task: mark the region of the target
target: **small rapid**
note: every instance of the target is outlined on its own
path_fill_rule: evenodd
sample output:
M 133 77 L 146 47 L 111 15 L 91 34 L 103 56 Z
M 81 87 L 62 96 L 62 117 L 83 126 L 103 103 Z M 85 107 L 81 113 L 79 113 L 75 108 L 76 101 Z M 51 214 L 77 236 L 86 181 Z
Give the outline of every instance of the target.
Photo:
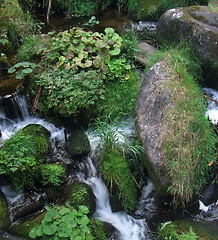
M 213 99 L 213 100 L 208 100 L 208 107 L 206 113 L 206 114 L 212 122 L 214 124 L 218 125 L 218 103 L 217 105 L 218 99 L 218 91 L 215 90 L 210 88 L 205 88 L 204 90 L 206 94 L 207 95 Z M 216 101 L 213 101 L 214 99 Z

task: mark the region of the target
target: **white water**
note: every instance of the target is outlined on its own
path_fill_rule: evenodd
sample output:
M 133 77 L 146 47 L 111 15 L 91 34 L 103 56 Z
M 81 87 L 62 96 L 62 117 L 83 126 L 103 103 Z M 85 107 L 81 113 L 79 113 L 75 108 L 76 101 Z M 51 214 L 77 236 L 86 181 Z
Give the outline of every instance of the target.
M 124 212 L 112 212 L 112 211 L 109 199 L 109 194 L 107 189 L 102 179 L 98 174 L 98 172 L 95 167 L 92 161 L 99 152 L 95 150 L 100 148 L 102 143 L 99 137 L 98 138 L 95 134 L 89 135 L 89 139 L 91 144 L 92 153 L 91 154 L 91 158 L 87 158 L 87 166 L 89 170 L 87 176 L 81 172 L 78 175 L 79 180 L 89 185 L 92 189 L 96 199 L 96 215 L 99 220 L 105 222 L 109 223 L 113 226 L 118 230 L 118 238 L 122 240 L 144 240 L 149 238 L 145 236 L 148 229 L 147 224 L 145 219 L 140 219 L 138 220 L 129 215 Z M 119 140 L 122 144 L 127 135 L 130 138 L 134 136 L 135 132 L 134 126 L 133 122 L 128 122 L 128 125 L 123 126 L 117 130 L 116 136 L 118 141 Z
M 212 122 L 214 124 L 218 124 L 218 104 L 216 104 L 216 102 L 209 100 L 208 101 L 208 108 L 206 114 Z M 205 90 L 206 95 L 207 95 L 212 98 L 218 102 L 218 91 L 208 88 L 203 89 Z

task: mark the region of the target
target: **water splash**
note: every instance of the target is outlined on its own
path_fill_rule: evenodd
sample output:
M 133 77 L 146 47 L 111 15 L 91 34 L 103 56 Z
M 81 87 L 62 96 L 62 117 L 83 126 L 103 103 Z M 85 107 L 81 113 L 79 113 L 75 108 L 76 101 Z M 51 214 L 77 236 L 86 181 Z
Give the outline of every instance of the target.
M 212 122 L 214 124 L 218 124 L 218 104 L 216 104 L 216 102 L 209 100 L 208 101 L 208 106 L 206 114 Z M 206 94 L 218 102 L 218 91 L 208 88 L 205 88 L 204 90 Z

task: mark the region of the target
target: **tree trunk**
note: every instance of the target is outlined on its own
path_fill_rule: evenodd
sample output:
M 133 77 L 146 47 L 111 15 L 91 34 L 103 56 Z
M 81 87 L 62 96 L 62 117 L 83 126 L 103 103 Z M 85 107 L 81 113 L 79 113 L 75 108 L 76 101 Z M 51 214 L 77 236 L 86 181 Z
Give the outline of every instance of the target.
M 47 22 L 49 22 L 49 17 L 51 6 L 51 0 L 49 0 L 48 8 L 47 13 Z

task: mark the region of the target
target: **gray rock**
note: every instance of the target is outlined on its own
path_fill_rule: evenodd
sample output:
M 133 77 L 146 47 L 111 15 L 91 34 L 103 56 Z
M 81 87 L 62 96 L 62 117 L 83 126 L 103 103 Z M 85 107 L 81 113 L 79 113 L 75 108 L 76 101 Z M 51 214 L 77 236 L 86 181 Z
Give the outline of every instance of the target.
M 137 57 L 137 59 L 140 63 L 145 64 L 146 64 L 150 57 L 157 49 L 153 46 L 152 45 L 147 43 L 148 42 L 142 42 L 138 44 L 138 46 L 140 51 Z
M 168 10 L 167 12 L 162 15 L 157 24 L 157 34 L 164 40 L 168 42 L 177 42 L 181 39 L 189 40 L 192 44 L 195 52 L 203 64 L 203 73 L 206 80 L 208 86 L 218 89 L 218 24 L 218 14 L 211 12 L 209 8 L 207 7 L 192 6 L 187 8 L 180 8 Z
M 170 183 L 165 166 L 165 162 L 162 147 L 164 137 L 166 133 L 166 127 L 163 122 L 163 120 L 169 109 L 171 109 L 172 105 L 170 101 L 170 93 L 169 89 L 165 87 L 169 71 L 163 62 L 159 62 L 153 66 L 147 74 L 143 82 L 136 102 L 135 113 L 135 121 L 136 129 L 143 146 L 145 154 L 145 165 L 151 178 L 154 183 L 156 188 L 160 193 L 165 194 L 168 187 Z

